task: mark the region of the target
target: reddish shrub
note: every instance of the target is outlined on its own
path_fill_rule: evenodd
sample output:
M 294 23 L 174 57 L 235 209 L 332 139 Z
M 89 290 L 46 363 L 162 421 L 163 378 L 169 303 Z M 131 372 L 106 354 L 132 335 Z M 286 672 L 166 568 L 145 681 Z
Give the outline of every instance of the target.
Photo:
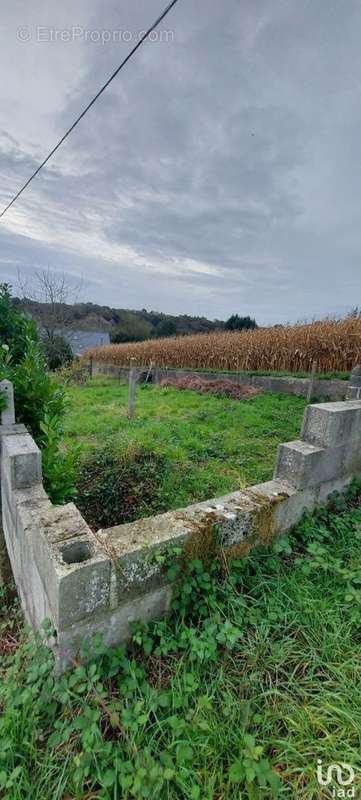
M 241 385 L 228 378 L 207 379 L 201 376 L 184 376 L 184 378 L 168 377 L 161 380 L 160 385 L 164 387 L 171 387 L 183 390 L 192 390 L 204 395 L 208 393 L 220 396 L 225 396 L 234 399 L 248 399 L 260 393 L 261 390 L 248 385 Z

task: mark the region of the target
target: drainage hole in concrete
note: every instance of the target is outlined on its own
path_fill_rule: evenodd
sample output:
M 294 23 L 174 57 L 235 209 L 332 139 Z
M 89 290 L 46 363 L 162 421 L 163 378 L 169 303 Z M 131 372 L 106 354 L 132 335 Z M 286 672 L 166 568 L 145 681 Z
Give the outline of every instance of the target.
M 62 555 L 63 561 L 67 564 L 74 564 L 83 562 L 89 560 L 92 556 L 92 552 L 90 546 L 87 542 L 76 542 L 65 546 L 62 550 Z

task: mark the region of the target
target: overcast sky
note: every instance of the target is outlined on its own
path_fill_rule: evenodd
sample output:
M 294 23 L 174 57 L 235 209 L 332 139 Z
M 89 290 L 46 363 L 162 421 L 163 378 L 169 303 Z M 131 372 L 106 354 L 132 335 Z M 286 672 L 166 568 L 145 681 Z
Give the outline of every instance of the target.
M 233 312 L 253 315 L 263 324 L 344 312 L 361 302 L 361 154 L 361 0 L 181 0 L 161 25 L 159 35 L 142 47 L 9 212 L 0 221 L 0 279 L 16 284 L 17 269 L 25 275 L 47 266 L 84 279 L 83 299 L 119 307 L 156 309 L 172 313 L 203 314 L 211 318 L 225 318 Z M 0 63 L 0 201 L 4 207 L 80 111 L 166 4 L 161 0 L 27 0 L 2 0 Z

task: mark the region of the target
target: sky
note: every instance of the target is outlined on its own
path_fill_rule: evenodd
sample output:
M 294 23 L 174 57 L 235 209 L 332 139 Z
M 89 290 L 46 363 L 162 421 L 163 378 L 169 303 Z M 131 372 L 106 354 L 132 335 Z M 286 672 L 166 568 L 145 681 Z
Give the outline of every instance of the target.
M 131 309 L 143 308 L 224 319 L 233 313 L 253 316 L 262 325 L 345 313 L 361 302 L 361 155 L 361 0 L 179 0 L 150 42 L 143 45 L 24 193 L 0 221 L 0 280 L 12 283 L 16 294 L 18 271 L 31 286 L 33 271 L 48 268 L 66 274 L 71 282 L 83 281 L 82 300 Z M 39 0 L 2 0 L 0 46 L 0 207 L 4 207 L 22 185 L 167 3 L 163 0 Z

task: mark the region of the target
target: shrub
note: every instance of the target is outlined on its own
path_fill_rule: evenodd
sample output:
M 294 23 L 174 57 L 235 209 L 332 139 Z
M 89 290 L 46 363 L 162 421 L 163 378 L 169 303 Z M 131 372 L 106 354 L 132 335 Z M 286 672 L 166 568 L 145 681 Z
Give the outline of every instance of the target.
M 14 389 L 16 420 L 24 424 L 32 435 L 40 447 L 43 441 L 42 423 L 46 415 L 52 418 L 61 418 L 64 412 L 65 404 L 65 395 L 60 386 L 56 386 L 46 372 L 46 362 L 39 343 L 28 338 L 25 345 L 24 356 L 18 365 L 14 364 L 11 349 L 5 358 L 0 358 L 0 375 L 12 381 Z
M 26 343 L 29 338 L 34 342 L 39 340 L 37 329 L 35 322 L 27 317 L 16 309 L 12 302 L 9 284 L 0 284 L 0 345 L 6 344 L 11 351 L 13 364 L 16 365 L 23 359 L 26 348 Z
M 43 345 L 48 368 L 51 370 L 55 370 L 67 365 L 73 361 L 73 354 L 72 349 L 68 341 L 61 335 L 56 335 L 45 339 Z
M 55 377 L 58 382 L 64 385 L 72 384 L 79 385 L 85 384 L 89 378 L 89 366 L 84 362 L 76 358 L 69 364 L 57 370 Z
M 44 484 L 48 494 L 54 504 L 62 504 L 70 500 L 75 497 L 77 493 L 75 487 L 78 453 L 78 449 L 67 450 L 62 444 L 63 432 L 61 420 L 57 415 L 52 416 L 45 414 L 41 424 L 41 432 L 40 445 L 42 448 L 42 465 L 44 480 Z
M 71 467 L 72 456 L 61 449 L 62 429 L 61 422 L 64 414 L 66 398 L 62 387 L 54 383 L 46 370 L 46 360 L 36 330 L 31 322 L 13 306 L 8 286 L 0 286 L 0 313 L 4 315 L 0 324 L 0 380 L 6 378 L 13 382 L 15 405 L 16 421 L 25 425 L 42 451 L 44 483 L 52 502 L 63 502 L 74 495 L 75 490 L 73 485 L 74 471 Z

